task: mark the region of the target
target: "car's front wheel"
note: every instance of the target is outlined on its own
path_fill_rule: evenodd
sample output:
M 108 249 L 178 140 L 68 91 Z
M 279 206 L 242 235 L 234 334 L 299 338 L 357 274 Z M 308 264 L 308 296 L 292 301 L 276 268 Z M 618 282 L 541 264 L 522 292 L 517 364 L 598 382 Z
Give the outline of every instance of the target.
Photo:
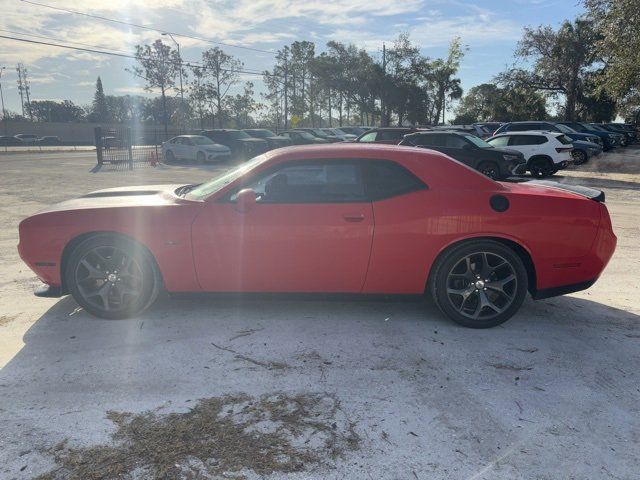
M 520 257 L 510 248 L 498 242 L 490 240 L 471 240 L 453 248 L 440 258 L 434 265 L 430 281 L 430 290 L 436 303 L 442 312 L 456 322 L 466 327 L 477 328 L 487 328 L 499 325 L 511 318 L 519 309 L 526 295 L 528 287 L 528 278 L 526 269 Z
M 154 260 L 151 255 L 145 248 L 133 241 L 121 236 L 105 234 L 91 237 L 79 244 L 72 252 L 66 265 L 65 274 L 66 285 L 77 303 L 90 313 L 96 316 L 109 319 L 119 319 L 137 315 L 150 306 L 157 297 L 161 286 L 161 278 Z
M 535 158 L 529 161 L 529 169 L 533 177 L 538 178 L 542 178 L 553 175 L 557 171 L 554 167 L 553 162 L 548 158 Z

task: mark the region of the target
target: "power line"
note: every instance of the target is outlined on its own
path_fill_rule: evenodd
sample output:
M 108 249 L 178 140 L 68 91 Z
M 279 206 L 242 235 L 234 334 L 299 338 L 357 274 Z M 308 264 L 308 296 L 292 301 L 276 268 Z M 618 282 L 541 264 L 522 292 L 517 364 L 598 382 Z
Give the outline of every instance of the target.
M 16 41 L 67 49 L 105 55 L 137 60 L 135 55 L 127 53 L 121 53 L 116 51 L 98 50 L 98 48 L 105 48 L 103 47 L 93 47 L 95 48 L 77 47 L 56 43 L 14 37 L 5 35 L 0 35 L 0 38 Z M 220 69 L 221 71 L 228 72 L 234 72 L 253 75 L 279 77 L 279 75 L 273 74 L 266 72 L 261 72 L 245 70 L 238 70 Z M 178 63 L 182 66 L 207 70 L 207 68 L 194 62 L 189 62 L 180 61 L 171 63 Z
M 159 29 L 155 27 L 131 23 L 106 17 L 54 6 L 36 2 L 29 0 L 20 0 L 21 2 L 41 7 L 63 12 L 87 17 L 99 20 L 146 30 L 151 31 L 155 31 L 161 33 L 167 33 L 172 35 L 224 46 L 275 55 L 275 52 L 266 50 L 220 42 L 215 41 L 201 37 Z

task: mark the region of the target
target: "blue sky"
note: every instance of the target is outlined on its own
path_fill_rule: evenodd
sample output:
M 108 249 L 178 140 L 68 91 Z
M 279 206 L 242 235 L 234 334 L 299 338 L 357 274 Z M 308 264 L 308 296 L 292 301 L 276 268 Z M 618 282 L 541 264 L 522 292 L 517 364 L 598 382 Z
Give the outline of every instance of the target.
M 433 58 L 445 55 L 448 43 L 457 35 L 469 47 L 460 72 L 464 89 L 489 80 L 513 61 L 513 51 L 524 27 L 545 24 L 557 25 L 565 19 L 571 19 L 583 11 L 579 0 L 488 0 L 475 2 L 459 0 L 325 0 L 320 2 L 295 0 L 60 0 L 33 0 L 41 3 L 205 38 L 215 41 L 272 51 L 296 40 L 313 40 L 319 52 L 331 38 L 367 49 L 374 56 L 380 55 L 383 41 L 390 45 L 400 32 L 409 32 L 413 42 L 421 47 L 423 54 Z M 83 106 L 91 102 L 97 76 L 101 76 L 107 94 L 145 94 L 139 81 L 125 71 L 127 60 L 0 39 L 0 66 L 6 66 L 2 76 L 2 86 L 7 110 L 20 111 L 15 67 L 18 62 L 24 63 L 29 73 L 32 99 L 69 99 Z M 0 34 L 42 40 L 31 35 L 50 37 L 62 43 L 90 45 L 122 52 L 133 52 L 135 44 L 148 43 L 160 37 L 158 33 L 62 12 L 16 0 L 1 0 Z M 225 51 L 240 58 L 248 69 L 261 71 L 272 67 L 272 54 L 234 48 L 223 47 Z M 185 60 L 198 60 L 202 51 L 214 45 L 196 40 L 178 37 Z M 253 80 L 257 91 L 261 90 L 261 77 L 246 75 L 243 80 Z

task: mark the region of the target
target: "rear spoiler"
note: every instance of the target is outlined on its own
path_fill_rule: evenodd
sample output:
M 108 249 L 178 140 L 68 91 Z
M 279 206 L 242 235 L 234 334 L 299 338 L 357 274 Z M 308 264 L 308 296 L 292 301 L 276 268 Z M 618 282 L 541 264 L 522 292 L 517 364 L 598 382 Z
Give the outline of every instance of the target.
M 605 195 L 604 191 L 588 187 L 567 184 L 546 180 L 531 180 L 525 183 L 548 187 L 570 192 L 601 203 L 605 203 Z

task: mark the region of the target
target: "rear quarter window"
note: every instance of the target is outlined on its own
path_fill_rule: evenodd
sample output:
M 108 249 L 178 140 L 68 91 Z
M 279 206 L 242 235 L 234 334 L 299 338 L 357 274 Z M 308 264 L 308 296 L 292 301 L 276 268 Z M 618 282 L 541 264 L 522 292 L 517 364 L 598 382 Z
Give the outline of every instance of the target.
M 368 197 L 373 201 L 385 199 L 428 188 L 426 184 L 407 169 L 393 161 L 379 160 L 374 161 L 368 161 L 363 165 L 364 169 L 364 173 L 365 185 Z

